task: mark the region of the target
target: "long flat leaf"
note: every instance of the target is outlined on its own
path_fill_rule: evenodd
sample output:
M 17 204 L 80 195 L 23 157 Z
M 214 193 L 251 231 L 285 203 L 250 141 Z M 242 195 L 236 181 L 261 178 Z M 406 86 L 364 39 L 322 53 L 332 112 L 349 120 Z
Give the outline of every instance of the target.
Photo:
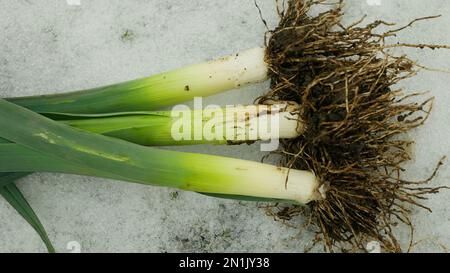
M 16 181 L 17 180 L 22 178 L 25 177 L 31 173 L 0 173 L 0 188 L 2 188 L 5 186 L 12 184 L 14 184 Z
M 0 185 L 4 185 L 0 187 L 0 193 L 13 208 L 29 223 L 38 234 L 42 240 L 45 244 L 49 252 L 54 253 L 55 251 L 54 247 L 49 239 L 46 231 L 36 214 L 21 192 L 14 183 L 10 182 L 16 180 L 29 174 L 27 173 L 2 173 L 0 176 Z

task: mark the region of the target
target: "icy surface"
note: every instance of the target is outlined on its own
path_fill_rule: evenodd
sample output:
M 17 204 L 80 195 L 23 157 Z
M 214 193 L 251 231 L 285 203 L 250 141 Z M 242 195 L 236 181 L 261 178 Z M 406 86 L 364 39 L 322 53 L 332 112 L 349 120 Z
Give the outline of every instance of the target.
M 264 28 L 253 0 L 134 0 L 130 1 L 108 0 L 55 1 L 51 0 L 1 0 L 0 8 L 0 96 L 17 96 L 61 92 L 98 86 L 132 79 L 206 60 L 263 44 Z M 46 227 L 58 252 L 67 252 L 70 245 L 81 246 L 82 252 L 161 252 L 188 251 L 301 252 L 309 243 L 314 233 L 290 228 L 274 221 L 253 203 L 219 200 L 192 193 L 171 190 L 76 176 L 53 174 L 35 174 L 17 183 Z M 414 151 L 416 158 L 409 166 L 408 178 L 421 179 L 428 175 L 442 155 L 450 155 L 450 74 L 423 72 L 413 79 L 401 84 L 409 90 L 430 90 L 436 101 L 433 115 L 425 126 L 410 134 L 418 142 Z M 348 23 L 367 13 L 369 20 L 380 19 L 404 24 L 417 17 L 442 14 L 441 19 L 417 24 L 415 28 L 406 30 L 398 37 L 407 42 L 450 43 L 450 3 L 446 0 L 349 0 L 346 9 Z M 415 210 L 413 219 L 418 243 L 412 251 L 440 252 L 450 248 L 450 211 L 448 207 L 450 192 L 444 192 L 424 202 L 434 210 L 431 215 L 422 210 Z M 36 234 L 2 198 L 0 204 L 0 252 L 45 252 L 45 248 Z M 183 148 L 178 150 L 201 152 L 259 161 L 262 154 L 258 145 L 233 147 L 215 147 L 207 146 Z M 268 89 L 268 84 L 264 83 L 243 89 L 239 93 L 234 91 L 208 98 L 206 102 L 219 104 L 250 103 L 260 94 Z M 450 52 L 407 50 L 414 58 L 431 67 L 450 69 Z M 262 12 L 270 27 L 277 24 L 273 0 L 258 0 Z M 450 164 L 446 163 L 433 185 L 450 185 Z M 402 243 L 408 244 L 408 228 L 399 227 Z

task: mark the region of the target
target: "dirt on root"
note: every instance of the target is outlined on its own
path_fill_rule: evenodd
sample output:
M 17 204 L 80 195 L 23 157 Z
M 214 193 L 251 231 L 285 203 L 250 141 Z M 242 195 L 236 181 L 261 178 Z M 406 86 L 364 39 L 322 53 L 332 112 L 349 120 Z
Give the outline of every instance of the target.
M 306 126 L 305 133 L 300 138 L 282 141 L 282 165 L 291 168 L 313 171 L 320 181 L 322 190 L 327 196 L 322 200 L 313 202 L 306 207 L 292 206 L 272 207 L 268 213 L 282 220 L 288 220 L 299 214 L 306 215 L 317 228 L 316 242 L 322 241 L 327 251 L 347 251 L 364 250 L 367 242 L 375 240 L 380 242 L 385 251 L 394 252 L 403 251 L 392 229 L 400 221 L 413 228 L 410 219 L 411 207 L 416 206 L 430 210 L 419 203 L 430 194 L 438 193 L 441 188 L 435 188 L 428 185 L 442 163 L 442 159 L 428 180 L 415 182 L 403 180 L 400 175 L 405 171 L 401 165 L 411 159 L 409 146 L 414 142 L 405 138 L 405 133 L 423 124 L 428 119 L 434 99 L 420 93 L 404 94 L 401 89 L 395 89 L 396 84 L 415 75 L 422 67 L 404 55 L 396 56 L 388 52 L 392 47 L 449 48 L 437 45 L 387 44 L 385 40 L 418 21 L 435 17 L 418 18 L 403 28 L 394 28 L 392 24 L 382 21 L 377 21 L 362 26 L 363 19 L 348 26 L 341 25 L 343 1 L 336 3 L 325 12 L 313 17 L 307 14 L 313 6 L 327 4 L 324 0 L 288 0 L 284 9 L 279 5 L 280 24 L 275 29 L 268 32 L 266 59 L 270 67 L 271 91 L 259 99 L 258 103 L 275 100 L 294 101 L 301 105 L 301 120 Z M 392 30 L 378 32 L 382 26 Z

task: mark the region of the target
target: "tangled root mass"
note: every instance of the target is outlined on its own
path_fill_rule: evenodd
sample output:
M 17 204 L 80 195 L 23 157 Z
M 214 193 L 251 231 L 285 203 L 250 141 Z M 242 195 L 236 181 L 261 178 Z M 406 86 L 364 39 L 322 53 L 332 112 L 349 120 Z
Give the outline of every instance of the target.
M 437 170 L 427 180 L 418 182 L 405 181 L 401 178 L 402 164 L 411 159 L 408 147 L 413 142 L 402 138 L 405 133 L 423 124 L 431 111 L 433 99 L 418 93 L 406 95 L 394 87 L 399 81 L 414 76 L 420 67 L 406 56 L 396 56 L 389 53 L 389 47 L 404 46 L 435 49 L 445 47 L 434 45 L 388 45 L 385 40 L 418 20 L 428 19 L 433 17 L 417 19 L 406 27 L 377 33 L 381 25 L 392 29 L 392 25 L 380 20 L 360 27 L 362 20 L 348 26 L 342 26 L 342 1 L 327 11 L 314 17 L 308 16 L 311 6 L 325 4 L 325 1 L 299 0 L 289 0 L 285 9 L 279 9 L 280 21 L 278 27 L 268 33 L 266 60 L 270 65 L 271 92 L 259 99 L 260 104 L 268 100 L 290 100 L 299 103 L 302 109 L 301 122 L 306 124 L 306 132 L 296 140 L 283 140 L 283 165 L 290 168 L 311 170 L 316 174 L 326 192 L 326 198 L 308 205 L 308 209 L 295 206 L 271 209 L 271 213 L 282 219 L 288 219 L 292 216 L 306 211 L 312 223 L 319 228 L 317 239 L 321 239 L 329 252 L 339 247 L 364 249 L 367 240 L 377 240 L 386 251 L 401 252 L 401 248 L 392 229 L 400 221 L 412 227 L 409 215 L 413 206 L 425 207 L 418 202 L 441 189 L 427 186 Z M 420 97 L 423 102 L 414 102 Z

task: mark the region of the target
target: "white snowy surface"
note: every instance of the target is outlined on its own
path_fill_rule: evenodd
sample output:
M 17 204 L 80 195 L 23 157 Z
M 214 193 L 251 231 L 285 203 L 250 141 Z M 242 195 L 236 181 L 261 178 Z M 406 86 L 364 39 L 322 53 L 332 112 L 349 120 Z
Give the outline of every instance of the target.
M 0 0 L 0 96 L 5 97 L 62 92 L 104 85 L 141 77 L 221 56 L 263 44 L 264 28 L 253 0 L 127 0 L 80 0 Z M 101 179 L 57 174 L 35 174 L 17 183 L 42 221 L 58 252 L 67 252 L 69 242 L 79 242 L 82 252 L 221 252 L 300 252 L 310 243 L 313 233 L 306 230 L 301 231 L 284 226 L 269 217 L 253 203 L 219 200 L 181 191 L 177 198 L 172 198 L 174 190 L 123 183 Z M 442 155 L 450 155 L 450 74 L 423 72 L 416 77 L 400 84 L 408 90 L 430 91 L 436 98 L 434 112 L 426 125 L 410 134 L 416 141 L 415 160 L 408 165 L 408 179 L 422 179 L 430 173 Z M 432 21 L 418 23 L 415 27 L 404 31 L 398 36 L 402 41 L 450 44 L 450 2 L 446 0 L 347 0 L 346 21 L 350 22 L 367 13 L 369 21 L 379 19 L 405 24 L 417 17 L 442 14 L 442 18 Z M 412 251 L 441 252 L 450 248 L 450 191 L 444 192 L 424 202 L 433 209 L 432 215 L 420 209 L 414 210 L 415 240 L 420 241 Z M 0 198 L 0 252 L 46 252 L 45 247 L 32 229 L 4 200 Z M 182 148 L 177 150 L 223 155 L 251 160 L 260 160 L 262 154 L 258 145 L 246 146 L 220 147 L 205 146 Z M 268 82 L 208 98 L 206 102 L 219 104 L 248 103 L 268 89 Z M 450 52 L 407 50 L 412 57 L 429 67 L 450 69 Z M 273 0 L 258 0 L 264 17 L 271 27 L 278 23 Z M 446 163 L 435 180 L 433 186 L 450 185 L 450 162 Z M 408 229 L 400 226 L 398 231 L 403 244 L 408 244 Z

